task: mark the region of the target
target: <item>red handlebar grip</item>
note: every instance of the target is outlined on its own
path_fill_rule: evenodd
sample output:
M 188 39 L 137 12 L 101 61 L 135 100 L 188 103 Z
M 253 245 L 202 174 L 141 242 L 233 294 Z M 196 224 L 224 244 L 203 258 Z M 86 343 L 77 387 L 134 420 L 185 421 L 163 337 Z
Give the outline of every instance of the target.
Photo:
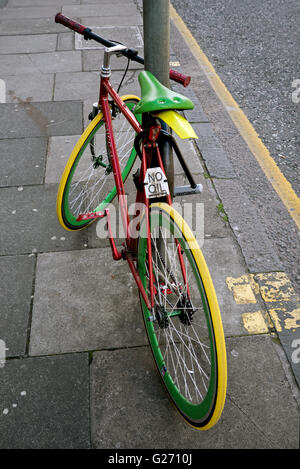
M 181 84 L 185 87 L 187 87 L 189 84 L 191 80 L 191 77 L 180 73 L 179 72 L 172 69 L 171 69 L 169 75 L 172 80 L 177 82 Z
M 57 13 L 55 17 L 55 22 L 58 23 L 59 23 L 81 34 L 83 34 L 83 32 L 86 28 L 86 27 L 75 21 L 65 16 L 61 13 Z

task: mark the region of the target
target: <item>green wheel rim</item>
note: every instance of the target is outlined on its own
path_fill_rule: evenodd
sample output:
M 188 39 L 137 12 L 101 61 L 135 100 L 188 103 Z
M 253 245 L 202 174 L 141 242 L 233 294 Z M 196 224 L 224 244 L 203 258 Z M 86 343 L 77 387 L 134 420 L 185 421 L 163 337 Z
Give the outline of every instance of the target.
M 164 227 L 169 229 L 172 234 L 178 241 L 189 262 L 189 264 L 194 274 L 200 294 L 208 330 L 211 355 L 210 379 L 206 396 L 201 403 L 196 404 L 189 402 L 183 394 L 178 389 L 169 373 L 157 339 L 157 335 L 153 324 L 150 320 L 151 313 L 141 297 L 141 302 L 145 325 L 149 341 L 158 370 L 169 393 L 171 398 L 179 411 L 189 423 L 198 427 L 205 426 L 210 419 L 213 412 L 216 398 L 217 382 L 217 366 L 215 340 L 209 308 L 205 291 L 198 268 L 192 253 L 182 231 L 168 213 L 166 213 L 162 210 L 152 209 L 150 213 L 151 232 L 156 227 Z M 147 279 L 146 276 L 146 256 L 147 248 L 146 225 L 144 222 L 141 226 L 141 235 L 139 240 L 138 255 L 138 267 L 144 288 L 146 288 Z

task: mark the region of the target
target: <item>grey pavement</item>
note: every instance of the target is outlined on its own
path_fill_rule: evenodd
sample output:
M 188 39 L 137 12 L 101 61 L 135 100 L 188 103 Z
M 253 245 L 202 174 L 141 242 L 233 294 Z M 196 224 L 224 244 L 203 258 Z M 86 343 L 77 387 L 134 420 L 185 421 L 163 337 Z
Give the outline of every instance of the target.
M 203 185 L 203 194 L 174 198 L 179 211 L 183 202 L 198 203 L 198 212 L 186 213 L 201 245 L 215 285 L 223 320 L 228 358 L 228 392 L 223 414 L 217 425 L 207 432 L 196 431 L 183 422 L 169 401 L 157 374 L 145 334 L 136 287 L 126 263 L 112 261 L 108 240 L 97 238 L 97 223 L 78 233 L 63 231 L 56 218 L 56 195 L 61 174 L 69 154 L 88 121 L 87 116 L 99 90 L 99 69 L 104 48 L 83 41 L 72 32 L 54 22 L 54 14 L 61 10 L 108 38 L 118 40 L 143 52 L 141 0 L 9 0 L 0 2 L 0 77 L 6 84 L 5 102 L 0 103 L 0 306 L 0 338 L 6 345 L 6 363 L 0 370 L 1 381 L 0 412 L 0 448 L 96 448 L 100 449 L 253 448 L 299 448 L 299 325 L 298 298 L 279 261 L 274 247 L 241 185 L 239 167 L 232 162 L 218 135 L 213 117 L 202 104 L 201 91 L 205 88 L 205 107 L 211 90 L 205 78 L 176 28 L 172 25 L 171 60 L 178 69 L 192 75 L 190 88 L 173 87 L 195 101 L 195 109 L 186 113 L 200 139 L 178 142 L 197 181 Z M 140 66 L 132 63 L 120 94 L 139 93 L 137 78 Z M 119 84 L 126 61 L 113 59 L 113 85 Z M 183 185 L 187 182 L 180 166 L 175 162 L 176 185 Z M 124 186 L 131 199 L 133 184 L 130 177 Z M 202 215 L 205 223 L 200 229 L 195 220 Z

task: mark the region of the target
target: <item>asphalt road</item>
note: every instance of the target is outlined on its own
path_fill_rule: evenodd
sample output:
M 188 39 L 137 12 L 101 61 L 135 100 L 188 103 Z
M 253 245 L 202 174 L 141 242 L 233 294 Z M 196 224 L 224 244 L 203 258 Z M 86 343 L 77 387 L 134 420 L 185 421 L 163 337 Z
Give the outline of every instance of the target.
M 171 0 L 174 6 L 215 68 L 220 77 L 251 122 L 284 175 L 291 184 L 295 192 L 300 196 L 300 174 L 299 161 L 300 139 L 299 135 L 300 115 L 300 93 L 294 80 L 300 79 L 299 59 L 300 41 L 299 27 L 300 15 L 300 0 L 248 0 Z

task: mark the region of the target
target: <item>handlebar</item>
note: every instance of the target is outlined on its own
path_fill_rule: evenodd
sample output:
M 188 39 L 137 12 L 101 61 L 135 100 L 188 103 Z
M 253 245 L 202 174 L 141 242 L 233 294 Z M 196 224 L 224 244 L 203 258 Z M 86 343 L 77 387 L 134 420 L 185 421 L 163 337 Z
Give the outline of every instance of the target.
M 91 29 L 65 16 L 61 13 L 57 13 L 55 17 L 55 22 L 59 23 L 80 34 L 83 35 L 86 40 L 92 39 L 106 47 L 114 47 L 117 43 L 107 40 L 93 33 Z M 191 77 L 180 73 L 180 72 L 170 69 L 169 75 L 170 79 L 179 83 L 186 87 L 190 84 Z M 144 59 L 138 55 L 137 51 L 133 49 L 128 48 L 119 52 L 126 57 L 141 64 L 144 64 Z
M 84 34 L 84 30 L 87 29 L 87 28 L 74 20 L 71 19 L 65 16 L 61 13 L 57 13 L 55 17 L 55 22 L 58 23 L 59 23 L 80 34 Z
M 169 75 L 170 79 L 178 83 L 179 83 L 185 87 L 187 87 L 189 84 L 191 80 L 191 77 L 187 75 L 181 73 L 175 70 L 171 69 L 170 68 Z

